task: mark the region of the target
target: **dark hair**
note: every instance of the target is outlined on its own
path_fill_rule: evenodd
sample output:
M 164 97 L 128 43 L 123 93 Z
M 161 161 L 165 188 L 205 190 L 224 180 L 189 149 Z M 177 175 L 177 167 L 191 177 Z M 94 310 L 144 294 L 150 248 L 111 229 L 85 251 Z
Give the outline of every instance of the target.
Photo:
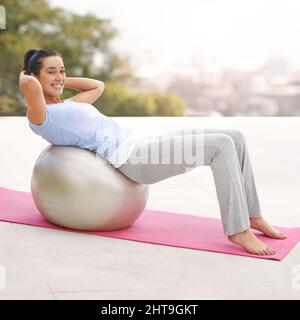
M 25 53 L 24 58 L 24 62 L 23 71 L 25 71 L 25 74 L 29 75 L 32 73 L 35 75 L 39 75 L 42 66 L 42 62 L 43 58 L 49 57 L 52 56 L 58 56 L 62 57 L 61 54 L 53 50 L 49 49 L 30 49 Z

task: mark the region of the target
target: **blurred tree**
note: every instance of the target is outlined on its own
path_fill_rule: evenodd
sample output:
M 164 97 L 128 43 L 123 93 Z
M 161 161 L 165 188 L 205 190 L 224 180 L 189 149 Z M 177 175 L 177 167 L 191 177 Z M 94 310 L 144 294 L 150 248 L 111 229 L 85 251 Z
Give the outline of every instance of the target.
M 6 95 L 0 95 L 0 116 L 9 114 L 18 115 L 22 115 L 20 111 L 19 114 L 15 109 L 14 107 L 15 101 L 8 96 Z
M 147 93 L 130 91 L 120 84 L 111 82 L 106 82 L 105 86 L 105 90 L 100 99 L 93 104 L 103 113 L 109 116 L 116 116 L 114 115 L 123 116 L 182 116 L 186 107 L 186 102 L 173 94 L 161 93 Z
M 156 109 L 155 114 L 157 116 L 182 116 L 187 106 L 187 102 L 184 100 L 178 97 L 177 95 L 168 93 L 159 93 L 154 96 L 156 105 Z
M 1 4 L 6 8 L 6 29 L 0 33 L 0 115 L 25 115 L 24 101 L 19 90 L 18 77 L 23 65 L 23 55 L 29 48 L 50 48 L 61 53 L 64 60 L 67 76 L 89 77 L 104 81 L 106 85 L 105 94 L 98 101 L 95 106 L 108 115 L 155 115 L 160 112 L 164 115 L 181 115 L 178 107 L 182 101 L 176 103 L 176 97 L 165 98 L 166 105 L 160 104 L 160 97 L 139 94 L 131 95 L 125 87 L 127 82 L 138 83 L 138 78 L 134 76 L 130 63 L 130 59 L 119 56 L 109 46 L 110 42 L 118 33 L 109 19 L 101 19 L 92 14 L 80 15 L 72 13 L 64 9 L 51 7 L 46 0 L 2 0 Z M 75 92 L 65 89 L 62 99 L 72 96 Z M 95 63 L 95 57 L 101 58 L 101 65 Z M 178 110 L 175 112 L 171 104 Z

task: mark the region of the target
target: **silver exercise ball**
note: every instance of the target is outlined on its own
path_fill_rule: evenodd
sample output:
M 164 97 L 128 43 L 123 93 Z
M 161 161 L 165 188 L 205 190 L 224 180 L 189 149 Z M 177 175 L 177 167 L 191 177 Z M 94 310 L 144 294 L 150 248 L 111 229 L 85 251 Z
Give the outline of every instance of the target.
M 31 190 L 34 203 L 43 217 L 50 222 L 66 228 L 89 231 L 105 231 L 121 229 L 131 226 L 144 210 L 148 197 L 148 186 L 136 183 L 127 177 L 94 152 L 72 146 L 57 146 L 49 145 L 39 156 L 34 167 L 31 180 Z

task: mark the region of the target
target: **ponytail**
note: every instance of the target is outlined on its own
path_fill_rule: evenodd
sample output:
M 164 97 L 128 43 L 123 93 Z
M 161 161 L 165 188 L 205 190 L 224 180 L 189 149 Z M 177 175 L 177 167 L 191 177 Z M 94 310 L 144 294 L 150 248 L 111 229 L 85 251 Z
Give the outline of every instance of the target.
M 25 74 L 29 74 L 28 70 L 29 68 L 28 69 L 29 65 L 29 62 L 31 58 L 32 57 L 39 51 L 35 49 L 31 49 L 27 51 L 24 56 L 24 60 L 23 71 L 25 71 Z

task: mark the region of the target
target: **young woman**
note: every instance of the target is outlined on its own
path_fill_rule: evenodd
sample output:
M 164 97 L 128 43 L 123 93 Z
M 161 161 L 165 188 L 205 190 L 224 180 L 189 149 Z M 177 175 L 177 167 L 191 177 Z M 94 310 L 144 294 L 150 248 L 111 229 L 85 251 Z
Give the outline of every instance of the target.
M 24 67 L 19 79 L 20 87 L 27 105 L 27 116 L 30 128 L 49 142 L 55 145 L 68 145 L 87 149 L 95 152 L 105 159 L 129 178 L 139 183 L 151 184 L 173 176 L 181 174 L 199 166 L 211 166 L 218 198 L 224 231 L 229 240 L 252 254 L 263 255 L 273 255 L 275 251 L 257 238 L 250 228 L 260 231 L 267 236 L 277 239 L 286 239 L 285 235 L 273 228 L 262 216 L 251 165 L 245 139 L 241 132 L 236 130 L 195 129 L 187 130 L 182 130 L 160 135 L 147 137 L 138 135 L 128 128 L 120 126 L 110 118 L 98 111 L 92 104 L 101 96 L 105 87 L 102 81 L 85 78 L 67 77 L 62 57 L 57 51 L 41 49 L 29 49 L 24 56 Z M 196 155 L 194 163 L 188 164 L 184 161 L 179 162 L 175 161 L 179 155 L 188 154 L 187 150 Z M 60 98 L 64 88 L 69 88 L 81 91 L 65 101 Z M 150 162 L 157 157 L 169 159 L 167 164 Z M 169 148 L 162 148 L 168 143 Z M 147 152 L 151 148 L 150 156 Z M 182 144 L 183 140 L 188 143 Z

